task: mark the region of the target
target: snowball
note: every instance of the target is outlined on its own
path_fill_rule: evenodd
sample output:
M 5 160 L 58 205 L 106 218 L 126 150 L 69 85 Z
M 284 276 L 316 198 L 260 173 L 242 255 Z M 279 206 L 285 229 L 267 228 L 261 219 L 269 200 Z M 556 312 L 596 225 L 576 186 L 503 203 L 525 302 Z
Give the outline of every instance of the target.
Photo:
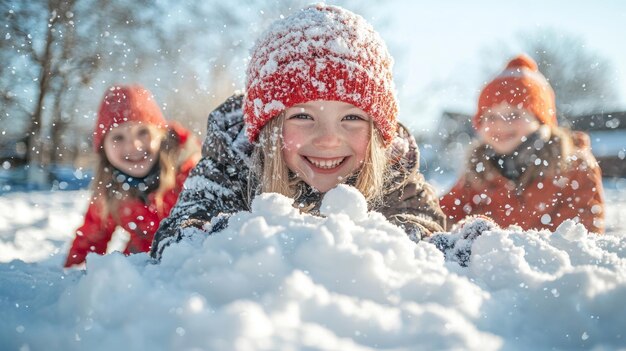
M 254 197 L 251 206 L 252 211 L 260 215 L 285 215 L 294 212 L 294 209 L 292 205 L 293 200 L 287 197 L 277 193 L 264 193 Z
M 321 215 L 329 216 L 335 214 L 343 213 L 347 215 L 353 220 L 358 221 L 365 219 L 367 216 L 367 203 L 364 197 L 357 188 L 343 184 L 340 184 L 327 192 L 324 197 L 321 204 L 320 211 Z

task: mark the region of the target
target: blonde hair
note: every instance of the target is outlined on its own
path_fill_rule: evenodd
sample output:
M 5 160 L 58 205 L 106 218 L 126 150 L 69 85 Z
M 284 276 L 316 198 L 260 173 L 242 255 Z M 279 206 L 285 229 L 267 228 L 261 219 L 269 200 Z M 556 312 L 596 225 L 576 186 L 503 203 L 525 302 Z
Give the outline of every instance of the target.
M 253 197 L 253 192 L 275 192 L 297 200 L 305 191 L 304 181 L 288 168 L 283 157 L 283 144 L 282 133 L 284 117 L 284 112 L 270 120 L 260 132 L 258 142 L 255 146 L 252 157 L 251 174 L 249 180 L 249 199 Z M 355 181 L 354 185 L 365 197 L 370 207 L 382 204 L 385 183 L 390 177 L 388 167 L 388 155 L 382 137 L 372 121 L 370 121 L 370 140 L 363 165 L 355 174 Z M 302 210 L 307 211 L 311 208 L 306 208 Z M 255 180 L 259 184 L 252 184 Z
M 126 191 L 123 187 L 123 183 L 118 182 L 115 178 L 113 171 L 114 167 L 107 158 L 103 147 L 98 153 L 98 163 L 92 185 L 93 191 L 92 201 L 100 203 L 102 209 L 101 213 L 101 217 L 104 221 L 110 213 L 115 221 L 119 223 L 118 209 L 122 201 L 131 198 L 140 198 L 144 190 L 138 189 L 132 187 Z M 162 129 L 152 125 L 147 125 L 153 137 L 161 133 L 163 136 L 159 152 L 159 172 L 158 179 L 159 183 L 158 188 L 154 190 L 157 211 L 162 214 L 163 212 L 163 200 L 165 193 L 173 188 L 176 182 L 176 175 L 180 166 L 179 157 L 181 146 L 178 137 L 174 132 Z

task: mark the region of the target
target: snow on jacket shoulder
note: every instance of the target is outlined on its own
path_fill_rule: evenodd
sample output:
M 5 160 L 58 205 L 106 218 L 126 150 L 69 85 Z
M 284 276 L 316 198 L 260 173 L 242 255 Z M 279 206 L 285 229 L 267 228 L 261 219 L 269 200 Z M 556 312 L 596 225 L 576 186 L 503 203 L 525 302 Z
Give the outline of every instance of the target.
M 518 225 L 524 229 L 547 229 L 554 231 L 564 220 L 575 218 L 591 232 L 604 233 L 604 203 L 601 170 L 591 152 L 589 138 L 585 133 L 569 131 L 558 127 L 549 138 L 542 150 L 533 156 L 535 160 L 516 183 L 504 177 L 486 157 L 484 145 L 480 145 L 472 150 L 469 163 L 465 172 L 447 194 L 441 198 L 441 207 L 452 223 L 462 220 L 465 216 L 478 214 L 492 217 L 500 226 Z M 567 160 L 567 166 L 563 171 L 547 177 L 546 167 L 558 158 Z
M 159 257 L 163 249 L 172 241 L 177 242 L 182 238 L 184 233 L 189 234 L 195 230 L 204 231 L 203 227 L 220 213 L 234 213 L 248 208 L 247 193 L 248 162 L 252 151 L 252 146 L 246 137 L 241 106 L 243 95 L 233 95 L 209 115 L 207 123 L 207 131 L 202 150 L 202 158 L 191 172 L 185 183 L 176 205 L 168 217 L 162 221 L 158 230 L 155 235 L 151 251 L 151 257 Z
M 228 215 L 241 210 L 248 210 L 253 191 L 249 189 L 248 182 L 250 156 L 254 148 L 246 136 L 241 107 L 243 95 L 234 95 L 209 115 L 206 138 L 203 145 L 203 156 L 187 180 L 178 202 L 169 217 L 163 221 L 155 236 L 151 256 L 159 260 L 165 246 L 195 232 L 208 232 L 215 231 L 216 219 L 223 220 L 220 214 Z M 394 142 L 395 162 L 391 165 L 393 178 L 388 185 L 382 206 L 374 209 L 384 214 L 390 221 L 400 226 L 415 240 L 438 231 L 442 231 L 445 226 L 445 217 L 439 206 L 436 195 L 418 171 L 419 154 L 415 140 L 404 127 L 400 127 Z
M 185 180 L 197 161 L 198 156 L 198 144 L 197 139 L 192 137 L 189 131 L 174 122 L 169 130 L 175 134 L 182 146 L 179 172 L 176 176 L 175 186 L 163 195 L 162 211 L 158 210 L 155 193 L 150 193 L 147 197 L 147 201 L 135 198 L 125 200 L 121 202 L 118 210 L 119 224 L 115 221 L 112 215 L 102 218 L 102 202 L 92 198 L 86 213 L 83 225 L 77 229 L 75 237 L 64 265 L 67 267 L 84 262 L 88 252 L 94 252 L 100 254 L 105 254 L 109 242 L 115 229 L 119 226 L 129 233 L 130 237 L 123 254 L 129 254 L 149 251 L 156 231 L 160 223 L 170 212 L 177 200 L 178 195 L 181 191 Z

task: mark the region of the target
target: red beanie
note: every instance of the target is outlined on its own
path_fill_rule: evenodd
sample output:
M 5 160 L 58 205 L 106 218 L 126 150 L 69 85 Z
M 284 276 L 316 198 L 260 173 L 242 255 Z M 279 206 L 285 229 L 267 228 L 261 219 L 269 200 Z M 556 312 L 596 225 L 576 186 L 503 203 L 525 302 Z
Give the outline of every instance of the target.
M 480 94 L 477 112 L 473 119 L 473 126 L 478 129 L 480 123 L 480 119 L 484 112 L 495 106 L 505 102 L 511 105 L 519 108 L 523 108 L 533 113 L 538 120 L 544 124 L 557 126 L 555 99 L 554 91 L 546 79 L 539 71 L 536 62 L 530 57 L 524 54 L 521 54 L 509 62 L 504 71 L 487 84 Z
M 101 148 L 106 133 L 114 127 L 129 121 L 151 124 L 161 127 L 165 127 L 167 123 L 163 116 L 160 108 L 154 99 L 151 92 L 139 85 L 116 85 L 111 87 L 106 91 L 99 109 L 96 123 L 93 134 L 93 141 L 96 152 Z
M 246 78 L 246 91 L 243 107 L 248 136 L 252 143 L 256 140 L 261 129 L 268 121 L 286 109 L 298 104 L 318 100 L 339 101 L 349 103 L 363 110 L 370 115 L 386 144 L 390 143 L 396 132 L 396 119 L 398 108 L 392 76 L 393 61 L 382 39 L 362 17 L 339 7 L 322 4 L 310 6 L 274 23 L 257 41 L 252 50 Z

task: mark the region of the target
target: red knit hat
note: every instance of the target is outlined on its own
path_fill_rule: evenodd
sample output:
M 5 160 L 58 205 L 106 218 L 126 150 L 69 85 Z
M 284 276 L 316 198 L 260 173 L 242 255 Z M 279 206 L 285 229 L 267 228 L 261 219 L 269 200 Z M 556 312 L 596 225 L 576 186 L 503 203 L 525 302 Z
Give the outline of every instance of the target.
M 481 117 L 484 112 L 495 106 L 505 102 L 513 106 L 526 109 L 533 113 L 538 120 L 544 124 L 557 126 L 555 99 L 554 91 L 544 76 L 539 72 L 537 64 L 532 58 L 524 54 L 521 54 L 510 61 L 502 72 L 489 83 L 485 86 L 480 95 L 478 105 L 478 109 L 473 119 L 473 125 L 477 130 L 479 126 Z
M 261 129 L 268 121 L 294 105 L 317 100 L 340 101 L 349 103 L 363 110 L 371 116 L 382 137 L 388 146 L 396 132 L 396 119 L 398 108 L 392 76 L 393 61 L 382 39 L 362 17 L 340 7 L 319 4 L 307 7 L 283 19 L 276 21 L 258 40 L 252 50 L 246 78 L 246 91 L 243 107 L 248 136 L 252 143 L 256 140 Z
M 161 127 L 165 127 L 167 123 L 163 116 L 160 108 L 154 99 L 151 92 L 139 85 L 116 85 L 107 89 L 100 106 L 93 134 L 93 142 L 96 153 L 101 147 L 106 133 L 113 128 L 125 122 L 131 121 L 150 124 Z

